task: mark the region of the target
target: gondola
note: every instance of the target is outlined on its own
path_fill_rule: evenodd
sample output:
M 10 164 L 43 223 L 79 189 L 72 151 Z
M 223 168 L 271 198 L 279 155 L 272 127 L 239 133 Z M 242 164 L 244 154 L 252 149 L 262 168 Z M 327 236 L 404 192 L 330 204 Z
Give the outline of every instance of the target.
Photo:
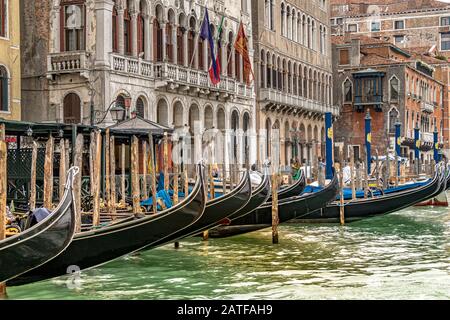
M 345 204 L 345 208 L 344 212 L 345 222 L 351 222 L 371 217 L 383 215 L 404 209 L 411 206 L 433 197 L 442 190 L 442 184 L 445 185 L 447 176 L 440 170 L 436 170 L 434 177 L 428 184 L 416 188 L 412 190 L 407 190 L 372 198 L 364 199 L 357 199 Z M 329 223 L 340 222 L 340 204 L 334 201 L 323 208 L 298 217 L 290 222 L 297 223 Z
M 326 204 L 334 200 L 338 192 L 338 180 L 335 174 L 330 183 L 323 189 L 314 193 L 304 194 L 299 196 L 293 197 L 279 201 L 278 206 L 279 223 L 287 222 L 298 217 L 326 206 Z M 238 219 L 233 220 L 230 225 L 221 227 L 215 231 L 211 230 L 211 237 L 219 238 L 223 238 L 242 234 L 259 230 L 272 226 L 272 203 L 265 203 L 256 210 Z
M 261 183 L 252 191 L 251 197 L 248 203 L 242 208 L 228 217 L 229 221 L 232 221 L 241 217 L 253 211 L 265 203 L 270 196 L 271 186 L 270 181 L 270 177 L 267 166 L 264 171 L 263 179 Z
M 6 284 L 10 286 L 20 285 L 47 279 L 67 274 L 68 267 L 75 266 L 81 270 L 101 265 L 115 259 L 134 252 L 144 248 L 152 248 L 157 244 L 164 243 L 166 238 L 171 239 L 170 236 L 181 230 L 190 226 L 202 217 L 205 208 L 206 198 L 203 175 L 203 165 L 197 165 L 196 171 L 196 182 L 190 194 L 181 202 L 177 205 L 159 213 L 98 229 L 76 234 L 72 242 L 62 254 L 38 268 L 24 274 L 17 278 L 13 279 Z
M 301 177 L 291 185 L 285 188 L 283 188 L 279 189 L 278 193 L 278 200 L 281 200 L 301 195 L 306 186 L 306 179 L 305 175 L 303 171 L 301 171 Z M 268 202 L 272 202 L 272 196 L 270 195 L 268 200 L 266 201 Z
M 217 227 L 226 219 L 245 206 L 250 201 L 251 193 L 251 184 L 249 172 L 246 170 L 238 186 L 229 193 L 223 196 L 207 202 L 204 214 L 197 222 L 189 227 L 174 234 L 169 237 L 169 240 L 173 242 L 187 237 L 194 236 L 204 231 Z M 159 242 L 155 245 L 162 245 L 168 242 L 166 238 L 164 241 Z
M 78 167 L 74 167 L 69 170 L 64 194 L 56 209 L 46 218 L 33 226 L 18 234 L 0 242 L 0 283 L 5 282 L 44 264 L 57 256 L 66 249 L 71 242 L 75 232 L 75 211 L 73 191 L 73 185 L 74 177 L 79 171 Z

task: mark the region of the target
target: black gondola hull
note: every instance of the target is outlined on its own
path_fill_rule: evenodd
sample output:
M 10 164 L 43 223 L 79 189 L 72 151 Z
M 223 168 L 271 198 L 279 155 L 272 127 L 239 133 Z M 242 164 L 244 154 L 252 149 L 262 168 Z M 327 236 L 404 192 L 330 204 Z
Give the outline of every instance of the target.
M 346 222 L 351 222 L 363 219 L 387 214 L 407 208 L 432 197 L 441 190 L 443 183 L 445 186 L 445 178 L 443 173 L 437 173 L 431 182 L 425 186 L 420 187 L 410 190 L 403 191 L 395 193 L 367 199 L 358 199 L 345 204 L 344 215 Z M 340 222 L 340 203 L 334 202 L 325 207 L 291 221 L 293 223 L 331 223 Z
M 204 185 L 202 169 L 197 170 L 198 179 L 190 195 L 180 204 L 158 214 L 111 226 L 92 231 L 77 234 L 66 250 L 56 258 L 36 269 L 8 282 L 10 286 L 19 285 L 48 279 L 66 274 L 71 270 L 82 270 L 101 265 L 115 259 L 145 248 L 153 248 L 158 244 L 165 243 L 165 239 L 182 229 L 186 228 L 200 219 L 203 214 L 206 202 L 206 195 Z
M 334 200 L 338 193 L 338 182 L 337 177 L 335 174 L 333 179 L 327 187 L 320 191 L 315 193 L 307 194 L 282 200 L 278 204 L 278 209 L 279 223 L 284 223 L 296 218 L 307 214 L 323 207 L 328 203 Z M 233 221 L 229 226 L 225 226 L 221 228 L 220 232 L 215 235 L 217 237 L 225 237 L 237 235 L 259 230 L 272 226 L 272 203 L 265 203 L 265 204 L 253 212 Z
M 65 192 L 61 201 L 56 209 L 45 219 L 38 224 L 23 232 L 15 236 L 0 242 L 0 283 L 14 278 L 20 275 L 36 268 L 59 255 L 71 242 L 75 232 L 75 210 L 72 184 L 74 177 L 78 172 L 78 168 L 72 168 L 69 172 L 67 180 Z
M 228 194 L 219 198 L 209 201 L 206 205 L 205 211 L 202 217 L 195 223 L 189 227 L 174 234 L 169 237 L 170 242 L 177 241 L 187 237 L 194 236 L 202 232 L 219 226 L 224 219 L 226 219 L 237 211 L 246 206 L 250 199 L 251 195 L 251 182 L 249 174 L 247 170 L 239 185 Z M 168 242 L 167 240 L 163 243 L 159 243 L 156 245 L 162 245 Z

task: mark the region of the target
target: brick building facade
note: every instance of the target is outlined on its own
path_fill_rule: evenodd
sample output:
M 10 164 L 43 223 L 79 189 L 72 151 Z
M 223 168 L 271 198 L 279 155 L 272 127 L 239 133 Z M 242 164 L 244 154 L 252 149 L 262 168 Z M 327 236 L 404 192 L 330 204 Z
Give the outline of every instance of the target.
M 389 148 L 392 153 L 395 146 L 395 124 L 398 119 L 402 125 L 402 156 L 413 159 L 414 137 L 414 127 L 419 126 L 421 133 L 421 156 L 423 161 L 431 161 L 433 156 L 433 133 L 436 127 L 439 133 L 440 142 L 443 142 L 444 117 L 443 106 L 443 96 L 445 85 L 436 79 L 439 69 L 434 67 L 429 63 L 446 63 L 427 56 L 427 61 L 412 53 L 397 47 L 388 42 L 363 36 L 351 36 L 345 37 L 333 37 L 334 82 L 341 84 L 334 92 L 335 100 L 341 107 L 341 116 L 336 125 L 336 142 L 343 142 L 347 151 L 353 146 L 356 157 L 361 156 L 361 151 L 365 143 L 365 117 L 368 110 L 372 119 L 372 147 L 384 156 Z

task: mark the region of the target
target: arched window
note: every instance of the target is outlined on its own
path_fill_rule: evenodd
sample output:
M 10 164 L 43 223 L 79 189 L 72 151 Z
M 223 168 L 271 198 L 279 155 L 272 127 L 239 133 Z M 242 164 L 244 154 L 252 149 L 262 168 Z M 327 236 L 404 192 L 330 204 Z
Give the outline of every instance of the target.
M 8 74 L 6 69 L 2 66 L 0 66 L 0 111 L 9 111 L 9 98 L 8 79 Z
M 235 70 L 236 80 L 241 81 L 241 76 L 240 59 L 241 55 L 236 51 L 235 52 Z
M 270 53 L 267 53 L 266 58 L 266 86 L 267 88 L 271 88 L 272 84 L 272 77 L 271 64 L 271 60 Z
M 234 33 L 230 32 L 228 37 L 227 52 L 227 59 L 228 63 L 227 68 L 227 73 L 230 78 L 232 75 L 233 67 L 231 59 L 232 54 L 233 38 L 233 34 Z
M 7 29 L 8 13 L 7 4 L 6 0 L 0 0 L 0 36 L 2 37 L 6 37 L 7 35 Z
M 350 80 L 348 79 L 346 79 L 343 85 L 344 91 L 343 89 L 344 97 L 344 103 L 351 103 L 353 100 L 352 84 Z
M 168 105 L 166 100 L 165 99 L 161 99 L 158 101 L 157 108 L 157 123 L 167 126 L 169 125 L 168 120 L 169 120 L 168 115 Z
M 158 19 L 154 19 L 154 38 L 156 41 L 156 45 L 154 49 L 154 60 L 157 62 L 162 62 L 163 60 L 163 31 L 161 27 L 160 23 Z
M 389 113 L 389 133 L 391 133 L 391 134 L 395 133 L 395 124 L 397 121 L 399 114 L 399 113 L 396 108 L 392 108 Z
M 113 52 L 118 52 L 118 15 L 116 1 L 114 1 L 114 5 L 112 13 L 112 42 Z
M 204 51 L 205 41 L 200 37 L 198 37 L 198 65 L 199 63 L 198 68 L 200 70 L 206 70 L 204 58 Z
M 193 59 L 195 47 L 195 32 L 196 20 L 192 17 L 190 20 L 189 24 L 188 43 L 188 63 L 190 64 Z
M 143 118 L 145 117 L 145 106 L 144 101 L 142 97 L 139 97 L 136 102 L 136 107 L 135 111 L 137 116 L 139 116 Z
M 186 45 L 183 40 L 184 39 L 184 35 L 186 31 L 185 24 L 185 16 L 180 14 L 179 19 L 179 25 L 177 29 L 177 61 L 178 65 L 184 65 L 184 46 Z
M 63 110 L 64 108 L 63 114 L 64 120 L 63 118 L 64 123 L 73 124 L 79 124 L 81 121 L 81 102 L 80 98 L 77 94 L 73 93 L 70 93 L 65 96 L 63 103 Z
M 131 55 L 132 51 L 132 44 L 131 25 L 131 19 L 128 7 L 124 12 L 124 40 L 125 50 L 125 54 L 130 55 Z
M 399 81 L 396 77 L 392 77 L 390 81 L 390 101 L 393 102 L 397 102 L 399 98 Z
M 166 51 L 169 62 L 173 63 L 177 63 L 174 60 L 174 52 L 173 33 L 175 21 L 175 15 L 173 11 L 174 10 L 169 10 L 168 17 L 168 22 L 166 26 Z
M 286 23 L 286 19 L 285 12 L 286 14 L 285 7 L 284 3 L 282 3 L 281 6 L 281 35 L 286 35 L 286 28 L 285 30 Z
M 85 50 L 85 10 L 84 1 L 81 1 L 76 4 L 64 4 L 69 1 L 62 1 L 60 10 L 61 20 L 60 18 L 61 23 L 60 27 L 61 37 L 61 51 L 70 51 Z M 3 6 L 4 8 L 4 1 L 2 1 Z M 6 21 L 2 21 L 2 23 L 6 23 Z
M 146 37 L 144 29 L 145 22 L 144 17 L 145 13 L 142 0 L 141 2 L 140 0 L 140 9 L 137 20 L 137 25 L 138 23 L 137 29 L 138 35 L 137 40 L 138 42 L 137 46 L 138 50 L 138 54 L 144 52 L 145 48 Z

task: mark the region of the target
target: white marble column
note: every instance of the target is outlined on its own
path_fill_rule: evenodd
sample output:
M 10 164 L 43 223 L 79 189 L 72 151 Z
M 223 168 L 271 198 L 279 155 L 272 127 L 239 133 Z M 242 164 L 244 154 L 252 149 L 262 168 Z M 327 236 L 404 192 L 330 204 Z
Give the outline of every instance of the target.
M 227 62 L 227 51 L 226 42 L 222 41 L 221 44 L 221 74 L 224 76 L 228 75 L 227 74 L 227 67 L 228 69 Z
M 206 39 L 204 40 L 203 41 L 203 63 L 204 71 L 208 71 L 209 69 L 209 63 L 208 56 L 209 46 L 207 41 L 209 41 Z
M 62 52 L 63 48 L 63 46 L 60 42 L 60 32 L 62 32 L 60 29 L 60 6 L 58 5 L 53 7 L 53 12 L 54 10 L 55 14 L 53 21 L 52 35 L 54 47 L 50 49 L 50 52 Z
M 120 8 L 116 11 L 118 11 L 118 50 L 121 55 L 124 55 L 125 48 L 124 37 L 124 9 L 122 8 Z
M 138 37 L 137 30 L 138 32 L 137 24 L 138 12 L 133 12 L 129 15 L 131 15 L 131 31 L 132 37 L 131 50 L 132 56 L 137 57 L 138 55 L 138 46 L 137 48 Z
M 231 59 L 230 63 L 232 64 L 232 76 L 235 80 L 236 78 L 236 71 L 235 54 L 235 50 L 233 46 L 231 53 Z
M 112 38 L 111 34 L 112 26 L 112 12 L 114 4 L 111 0 L 103 0 L 95 2 L 95 14 L 97 23 L 96 34 L 96 60 L 95 65 L 109 66 L 110 64 L 109 53 L 112 52 Z
M 200 63 L 199 59 L 199 55 L 198 53 L 201 48 L 200 49 L 199 41 L 200 37 L 199 33 L 197 33 L 194 38 L 194 63 L 193 68 L 198 69 L 199 69 Z M 192 57 L 188 58 L 191 59 L 192 59 Z M 191 63 L 191 61 L 188 62 Z
M 147 14 L 144 18 L 144 59 L 148 61 L 152 60 L 152 53 L 151 49 L 153 45 L 153 30 L 152 25 L 150 22 L 150 18 Z

